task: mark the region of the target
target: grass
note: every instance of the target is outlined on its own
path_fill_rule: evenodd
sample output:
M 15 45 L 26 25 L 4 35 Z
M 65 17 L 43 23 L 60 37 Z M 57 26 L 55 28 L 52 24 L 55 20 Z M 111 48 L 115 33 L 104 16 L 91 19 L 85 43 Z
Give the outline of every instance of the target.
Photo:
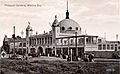
M 0 67 L 1 65 L 0 71 L 4 74 L 119 74 L 120 68 L 119 69 L 120 64 L 117 62 L 99 62 L 95 63 L 87 62 L 88 63 L 84 62 L 74 62 L 70 63 L 72 62 L 62 61 L 56 61 L 58 60 L 54 61 L 42 60 L 36 61 L 38 60 L 30 62 L 18 60 L 17 60 L 1 59 L 0 58 L 1 62 L 0 60 Z M 112 71 L 110 70 L 114 69 L 114 71 Z

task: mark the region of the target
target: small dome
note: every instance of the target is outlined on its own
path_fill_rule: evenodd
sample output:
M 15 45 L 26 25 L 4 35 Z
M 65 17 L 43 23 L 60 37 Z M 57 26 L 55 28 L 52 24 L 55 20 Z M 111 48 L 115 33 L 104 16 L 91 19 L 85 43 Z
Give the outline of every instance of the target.
M 33 31 L 31 26 L 29 24 L 26 29 L 26 31 Z
M 8 39 L 7 35 L 5 35 L 4 40 L 4 41 L 8 41 Z
M 63 19 L 63 20 L 59 22 L 59 25 L 62 31 L 71 30 L 81 30 L 81 28 L 78 23 L 71 19 Z
M 53 23 L 52 24 L 53 27 L 58 25 L 57 15 L 55 15 L 55 19 Z

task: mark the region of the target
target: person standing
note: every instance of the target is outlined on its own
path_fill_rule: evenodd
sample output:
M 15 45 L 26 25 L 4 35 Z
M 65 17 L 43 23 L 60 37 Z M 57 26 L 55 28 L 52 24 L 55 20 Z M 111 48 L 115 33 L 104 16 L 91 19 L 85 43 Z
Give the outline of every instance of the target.
M 85 52 L 84 54 L 84 58 L 82 59 L 86 62 L 90 61 L 89 60 L 88 56 Z
M 94 62 L 94 54 L 89 54 L 89 56 L 88 57 L 90 62 Z

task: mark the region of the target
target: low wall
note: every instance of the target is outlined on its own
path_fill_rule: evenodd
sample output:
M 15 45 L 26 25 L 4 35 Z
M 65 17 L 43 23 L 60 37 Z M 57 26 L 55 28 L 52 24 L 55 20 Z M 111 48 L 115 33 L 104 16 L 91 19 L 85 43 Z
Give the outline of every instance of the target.
M 120 51 L 86 51 L 86 53 L 93 53 L 96 59 L 97 58 L 112 58 L 113 57 L 113 53 L 114 54 L 120 55 Z

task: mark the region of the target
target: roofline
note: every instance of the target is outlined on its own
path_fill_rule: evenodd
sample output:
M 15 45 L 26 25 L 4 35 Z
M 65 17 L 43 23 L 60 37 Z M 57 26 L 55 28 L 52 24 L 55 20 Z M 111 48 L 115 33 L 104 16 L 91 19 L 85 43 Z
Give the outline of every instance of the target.
M 120 43 L 120 41 L 105 41 L 108 42 L 116 42 Z
M 37 37 L 42 36 L 40 37 L 48 36 L 52 36 L 52 34 L 41 34 L 37 35 L 33 35 L 28 38 Z
M 76 37 L 92 37 L 90 36 L 94 37 L 98 37 L 98 36 L 86 35 L 80 35 Z M 55 39 L 67 38 L 73 38 L 77 36 L 69 36 L 67 37 L 61 37 Z

